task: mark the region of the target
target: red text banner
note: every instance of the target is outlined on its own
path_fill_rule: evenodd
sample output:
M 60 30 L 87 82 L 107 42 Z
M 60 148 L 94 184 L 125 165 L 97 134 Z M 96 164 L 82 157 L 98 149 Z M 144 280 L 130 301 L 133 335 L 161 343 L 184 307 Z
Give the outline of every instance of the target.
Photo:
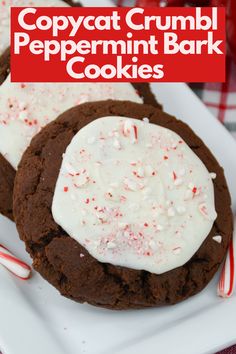
M 72 82 L 76 81 L 87 82 L 122 82 L 126 81 L 141 82 L 223 82 L 225 78 L 225 8 L 94 8 L 85 8 L 12 8 L 11 13 L 11 79 L 15 82 Z

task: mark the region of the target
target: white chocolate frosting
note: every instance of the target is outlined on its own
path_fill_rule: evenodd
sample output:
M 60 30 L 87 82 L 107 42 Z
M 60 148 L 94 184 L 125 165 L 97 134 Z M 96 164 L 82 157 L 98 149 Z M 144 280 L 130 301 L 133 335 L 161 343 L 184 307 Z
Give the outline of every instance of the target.
M 0 0 L 0 55 L 9 47 L 10 43 L 10 7 L 32 7 L 30 6 L 37 7 L 67 7 L 68 5 L 64 2 L 60 0 Z
M 9 162 L 16 169 L 24 151 L 30 143 L 31 139 L 47 124 L 58 117 L 62 113 L 68 109 L 79 104 L 89 101 L 94 101 L 110 99 L 119 100 L 130 100 L 142 104 L 142 100 L 138 95 L 132 85 L 128 83 L 33 83 L 11 83 L 9 77 L 0 87 L 0 152 Z
M 143 121 L 121 117 L 105 117 L 96 120 L 81 129 L 72 140 L 64 155 L 54 194 L 52 209 L 54 220 L 73 238 L 77 241 L 98 261 L 159 274 L 169 271 L 186 263 L 195 253 L 209 234 L 217 215 L 214 204 L 214 190 L 211 176 L 202 162 L 179 135 L 168 129 L 149 123 L 147 119 Z

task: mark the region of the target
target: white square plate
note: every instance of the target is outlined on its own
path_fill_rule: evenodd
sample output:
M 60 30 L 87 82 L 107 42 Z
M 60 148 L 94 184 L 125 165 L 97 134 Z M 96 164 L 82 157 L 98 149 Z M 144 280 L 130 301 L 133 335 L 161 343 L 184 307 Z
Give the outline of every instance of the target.
M 213 353 L 236 342 L 235 318 L 236 308 L 236 298 L 235 294 L 231 299 L 223 300 L 216 296 L 217 275 L 206 289 L 198 295 L 178 305 L 162 308 L 136 311 L 116 312 L 100 309 L 87 305 L 80 305 L 60 296 L 56 290 L 34 272 L 32 279 L 26 282 L 20 281 L 0 266 L 0 349 L 5 354 L 78 354 L 82 353 L 93 354 L 113 354 L 117 353 L 128 354 L 154 353 L 177 354 L 200 354 Z M 225 170 L 232 197 L 234 212 L 236 212 L 236 160 L 235 156 L 236 144 L 233 138 L 215 118 L 211 115 L 207 109 L 185 84 L 152 84 L 152 88 L 160 102 L 162 102 L 166 111 L 173 114 L 189 124 L 211 149 Z M 14 224 L 0 216 L 0 241 L 24 260 L 30 263 L 30 259 L 24 250 L 24 245 L 18 238 Z M 84 1 L 87 6 L 95 4 L 95 0 Z M 108 4 L 106 0 L 98 5 Z

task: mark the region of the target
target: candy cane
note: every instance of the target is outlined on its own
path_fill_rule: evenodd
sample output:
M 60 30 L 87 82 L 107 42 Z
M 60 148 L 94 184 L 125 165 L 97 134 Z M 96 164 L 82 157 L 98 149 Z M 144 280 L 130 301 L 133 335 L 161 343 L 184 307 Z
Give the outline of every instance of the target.
M 222 297 L 227 298 L 232 296 L 234 290 L 235 272 L 234 251 L 233 238 L 232 240 L 229 247 L 226 258 L 220 277 L 217 290 L 219 296 Z
M 127 119 L 124 123 L 123 131 L 123 135 L 127 137 L 128 136 L 130 136 L 132 140 L 132 143 L 137 143 L 138 139 L 138 130 L 137 126 L 132 123 L 131 120 Z
M 18 277 L 24 280 L 28 279 L 30 277 L 31 269 L 28 265 L 20 260 L 10 253 L 8 249 L 7 249 L 2 245 L 0 243 L 0 264 L 7 268 L 8 270 Z

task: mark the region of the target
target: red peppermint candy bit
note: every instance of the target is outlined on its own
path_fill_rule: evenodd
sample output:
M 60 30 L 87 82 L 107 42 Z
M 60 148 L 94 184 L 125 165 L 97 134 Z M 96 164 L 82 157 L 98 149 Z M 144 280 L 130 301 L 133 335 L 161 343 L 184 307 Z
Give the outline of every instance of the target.
M 64 192 L 68 192 L 68 188 L 69 189 L 66 185 L 64 188 Z
M 193 187 L 192 191 L 195 195 L 197 192 L 197 188 L 195 187 Z
M 165 159 L 163 160 L 168 160 L 168 156 L 165 155 L 163 158 Z
M 101 224 L 107 224 L 107 222 L 104 218 L 100 217 L 98 218 Z
M 147 256 L 151 256 L 151 252 L 149 251 L 147 251 L 143 253 L 145 254 L 143 255 Z
M 136 176 L 136 177 L 141 179 L 145 177 L 143 176 L 142 176 L 137 172 L 139 171 L 132 171 L 133 175 Z
M 125 202 L 127 199 L 125 196 L 121 195 L 120 200 L 121 202 Z
M 174 170 L 173 173 L 173 179 L 176 180 L 177 178 L 177 176 Z
M 20 85 L 22 89 L 26 87 L 27 86 L 23 83 Z
M 136 141 L 138 140 L 138 130 L 136 125 L 133 125 L 134 132 L 134 136 Z
M 207 207 L 205 203 L 203 203 L 199 205 L 199 210 L 203 216 L 207 217 L 208 216 L 208 212 Z

